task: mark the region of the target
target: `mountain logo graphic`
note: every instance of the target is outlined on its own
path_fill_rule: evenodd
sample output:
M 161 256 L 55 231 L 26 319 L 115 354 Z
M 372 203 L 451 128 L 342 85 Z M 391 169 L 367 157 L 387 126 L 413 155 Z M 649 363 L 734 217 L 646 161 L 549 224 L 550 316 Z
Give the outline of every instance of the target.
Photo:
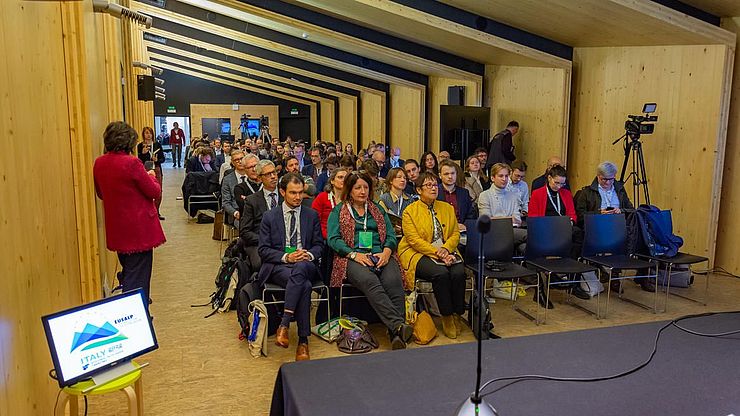
M 72 344 L 71 352 L 87 343 L 81 350 L 82 351 L 119 341 L 127 339 L 127 337 L 120 333 L 120 331 L 107 321 L 100 327 L 87 323 L 82 332 L 75 332 Z M 100 340 L 96 342 L 92 342 L 92 341 Z

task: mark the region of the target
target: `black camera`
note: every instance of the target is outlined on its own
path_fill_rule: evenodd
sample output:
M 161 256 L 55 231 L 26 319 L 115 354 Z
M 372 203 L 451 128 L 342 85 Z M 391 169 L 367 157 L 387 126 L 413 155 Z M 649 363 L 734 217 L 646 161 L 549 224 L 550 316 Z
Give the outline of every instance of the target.
M 657 103 L 646 103 L 643 107 L 644 116 L 640 115 L 627 115 L 628 119 L 625 123 L 625 130 L 628 136 L 634 140 L 637 140 L 642 134 L 652 134 L 656 125 L 652 124 L 658 120 L 658 116 L 650 115 L 656 111 L 657 107 Z

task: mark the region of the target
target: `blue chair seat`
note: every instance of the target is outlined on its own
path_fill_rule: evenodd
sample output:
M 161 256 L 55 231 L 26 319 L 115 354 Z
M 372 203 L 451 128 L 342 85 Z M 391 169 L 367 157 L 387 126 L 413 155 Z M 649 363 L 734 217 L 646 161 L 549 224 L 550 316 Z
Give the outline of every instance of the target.
M 527 264 L 528 264 L 540 269 L 545 270 L 551 273 L 560 274 L 583 273 L 594 271 L 596 271 L 596 268 L 592 266 L 575 260 L 570 258 L 555 258 L 551 259 L 547 258 L 541 258 L 537 259 L 527 260 Z
M 660 256 L 638 255 L 641 257 L 662 263 L 670 263 L 676 265 L 686 265 L 699 263 L 704 262 L 708 260 L 708 258 L 687 253 L 679 252 L 674 256 L 670 257 Z

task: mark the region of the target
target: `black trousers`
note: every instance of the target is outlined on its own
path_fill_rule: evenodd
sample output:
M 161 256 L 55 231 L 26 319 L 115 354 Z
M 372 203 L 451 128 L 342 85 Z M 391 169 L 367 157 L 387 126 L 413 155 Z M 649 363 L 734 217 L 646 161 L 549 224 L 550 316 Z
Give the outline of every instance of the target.
M 179 167 L 181 166 L 182 148 L 182 144 L 173 144 L 172 146 L 172 150 L 173 166 L 177 165 Z
M 465 267 L 463 263 L 454 264 L 450 266 L 446 266 L 435 264 L 428 256 L 424 256 L 417 264 L 415 272 L 417 277 L 432 282 L 433 290 L 441 315 L 448 316 L 454 313 L 461 315 L 465 312 L 465 294 L 466 282 Z
M 400 269 L 395 259 L 391 258 L 386 266 L 379 273 L 368 267 L 349 259 L 347 270 L 347 281 L 363 293 L 385 326 L 392 332 L 405 322 L 405 297 Z
M 307 337 L 311 335 L 310 320 L 310 307 L 312 287 L 312 281 L 315 277 L 318 271 L 314 263 L 306 261 L 302 261 L 294 264 L 284 264 L 276 265 L 271 276 L 269 278 L 270 281 L 285 288 L 285 300 L 284 309 L 293 311 L 293 316 L 296 321 L 298 336 L 303 336 Z
M 152 271 L 153 249 L 148 251 L 128 254 L 117 253 L 119 261 L 122 266 L 122 271 L 119 277 L 123 287 L 123 292 L 125 292 L 139 288 L 143 288 L 145 293 L 146 299 L 150 299 L 150 284 Z

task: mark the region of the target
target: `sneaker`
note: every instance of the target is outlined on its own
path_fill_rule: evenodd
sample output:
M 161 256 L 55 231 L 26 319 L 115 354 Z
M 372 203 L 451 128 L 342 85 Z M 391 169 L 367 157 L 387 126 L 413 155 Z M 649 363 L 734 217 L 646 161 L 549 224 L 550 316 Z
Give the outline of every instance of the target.
M 392 338 L 391 345 L 392 350 L 406 349 L 406 343 L 402 340 L 400 336 L 397 335 Z

